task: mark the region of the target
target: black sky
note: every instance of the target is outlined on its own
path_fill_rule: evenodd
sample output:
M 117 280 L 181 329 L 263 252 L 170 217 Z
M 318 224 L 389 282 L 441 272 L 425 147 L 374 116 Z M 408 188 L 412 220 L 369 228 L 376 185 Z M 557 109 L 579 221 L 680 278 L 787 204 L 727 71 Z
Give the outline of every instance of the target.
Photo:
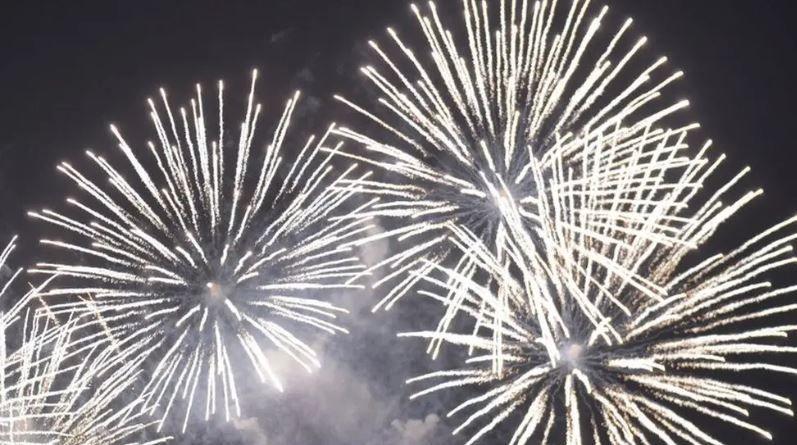
M 81 158 L 83 149 L 113 150 L 107 126 L 111 121 L 144 135 L 149 130 L 144 99 L 165 85 L 176 99 L 186 97 L 195 81 L 209 86 L 222 77 L 243 91 L 251 68 L 259 67 L 264 75 L 259 85 L 261 101 L 280 103 L 297 87 L 326 103 L 332 92 L 354 87 L 356 70 L 362 62 L 361 46 L 368 38 L 382 37 L 387 24 L 414 31 L 415 24 L 406 1 L 352 0 L 287 0 L 229 1 L 192 0 L 75 1 L 5 1 L 0 12 L 0 239 L 19 232 L 31 245 L 37 236 L 24 211 L 59 202 L 64 181 L 55 177 L 55 165 L 60 160 Z M 784 0 L 618 0 L 609 2 L 612 16 L 635 17 L 635 30 L 650 37 L 649 46 L 687 73 L 680 90 L 692 101 L 692 115 L 703 124 L 705 135 L 730 157 L 734 166 L 750 165 L 754 170 L 749 184 L 764 187 L 766 195 L 737 227 L 747 234 L 797 212 L 797 30 L 797 2 Z M 797 442 L 797 422 L 774 418 L 777 445 Z M 790 385 L 792 395 L 797 395 L 797 377 Z

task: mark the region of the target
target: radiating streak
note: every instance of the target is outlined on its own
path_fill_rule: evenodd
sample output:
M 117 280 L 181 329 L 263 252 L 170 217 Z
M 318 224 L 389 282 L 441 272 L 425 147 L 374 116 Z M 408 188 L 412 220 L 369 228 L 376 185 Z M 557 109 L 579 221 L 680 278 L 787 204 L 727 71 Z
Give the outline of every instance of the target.
M 137 376 L 136 359 L 118 357 L 109 346 L 109 337 L 104 333 L 86 335 L 86 326 L 97 326 L 98 322 L 90 311 L 84 316 L 76 316 L 73 308 L 67 309 L 67 317 L 59 321 L 58 314 L 45 304 L 41 297 L 45 289 L 52 283 L 53 277 L 19 297 L 0 318 L 0 444 L 13 444 L 114 445 L 133 444 L 136 436 L 151 424 L 133 411 L 141 402 L 121 400 L 120 395 Z M 16 244 L 13 239 L 0 254 L 0 268 L 4 267 Z M 7 292 L 12 286 L 18 271 L 3 286 L 2 297 L 8 298 Z M 165 437 L 138 443 L 152 445 L 164 442 L 171 438 Z
M 456 431 L 469 431 L 468 443 L 474 443 L 503 424 L 514 431 L 512 444 L 539 443 L 581 444 L 588 438 L 613 444 L 651 443 L 660 439 L 667 443 L 722 444 L 692 422 L 714 420 L 748 430 L 770 440 L 772 434 L 749 419 L 755 407 L 793 416 L 792 404 L 787 398 L 737 382 L 733 373 L 766 372 L 797 375 L 797 368 L 779 363 L 780 357 L 796 353 L 797 348 L 782 343 L 797 326 L 777 323 L 772 317 L 796 312 L 797 306 L 789 302 L 797 286 L 776 287 L 762 277 L 765 273 L 791 266 L 796 262 L 792 246 L 795 217 L 760 233 L 729 254 L 716 255 L 681 273 L 682 241 L 667 246 L 659 245 L 635 241 L 630 244 L 638 247 L 627 264 L 629 273 L 647 276 L 670 293 L 660 301 L 644 298 L 643 292 L 609 270 L 592 266 L 591 276 L 598 280 L 594 285 L 569 264 L 554 258 L 517 253 L 535 247 L 510 243 L 509 264 L 495 259 L 487 246 L 475 244 L 474 235 L 462 230 L 453 232 L 462 239 L 460 249 L 483 271 L 494 276 L 488 289 L 452 269 L 436 266 L 454 280 L 439 280 L 427 275 L 424 280 L 450 294 L 421 293 L 449 306 L 456 305 L 458 314 L 466 315 L 477 327 L 472 333 L 456 333 L 451 325 L 440 325 L 436 331 L 404 333 L 400 336 L 425 338 L 476 354 L 460 367 L 438 371 L 407 380 L 410 385 L 427 385 L 413 394 L 412 399 L 444 390 L 461 391 L 470 397 L 448 413 L 450 417 L 468 413 Z M 633 304 L 628 314 L 606 299 L 599 300 L 598 311 L 611 316 L 619 341 L 603 335 L 608 325 L 588 322 L 586 313 L 573 304 L 581 293 L 596 293 L 601 287 Z M 562 427 L 551 429 L 543 426 L 547 419 L 560 419 Z M 535 273 L 536 262 L 547 262 L 548 274 Z M 648 255 L 645 264 L 634 260 L 633 255 Z M 539 292 L 565 295 L 540 298 Z M 689 231 L 678 234 L 687 239 L 696 235 Z M 554 303 L 546 308 L 539 304 L 540 300 Z M 590 262 L 586 255 L 574 263 Z M 716 224 L 707 213 L 707 224 Z
M 119 169 L 97 154 L 87 153 L 101 171 L 97 181 L 64 162 L 59 168 L 84 192 L 85 203 L 70 198 L 67 203 L 78 210 L 76 214 L 46 210 L 29 214 L 68 235 L 70 241 L 41 241 L 45 246 L 66 252 L 63 260 L 38 263 L 30 272 L 60 277 L 58 284 L 44 293 L 48 297 L 89 294 L 121 351 L 138 350 L 153 370 L 144 383 L 141 410 L 148 413 L 161 412 L 160 427 L 178 402 L 185 407 L 184 430 L 194 405 L 204 410 L 206 416 L 222 412 L 225 418 L 241 415 L 237 379 L 242 370 L 231 361 L 231 348 L 241 345 L 257 375 L 282 389 L 271 365 L 270 349 L 281 351 L 310 372 L 321 363 L 299 333 L 307 328 L 329 334 L 346 333 L 337 315 L 347 312 L 324 299 L 334 293 L 363 287 L 354 281 L 366 270 L 349 244 L 372 226 L 352 201 L 360 186 L 349 189 L 341 185 L 368 180 L 369 173 L 359 174 L 354 163 L 340 170 L 333 160 L 343 145 L 329 140 L 337 127 L 331 124 L 322 137 L 302 139 L 299 154 L 289 162 L 290 129 L 300 97 L 298 91 L 287 102 L 270 140 L 255 142 L 262 108 L 255 100 L 255 70 L 238 139 L 233 146 L 225 139 L 222 82 L 219 86 L 218 134 L 210 134 L 200 86 L 189 107 L 173 112 L 164 90 L 160 90 L 161 104 L 148 100 L 156 137 L 144 151 L 130 146 L 116 126 L 110 127 L 129 166 Z M 52 304 L 54 312 L 81 311 L 80 306 Z
M 500 260 L 509 238 L 525 231 L 527 238 L 514 241 L 536 246 L 529 253 L 547 251 L 564 242 L 591 256 L 589 263 L 612 270 L 619 277 L 628 266 L 622 256 L 605 256 L 600 247 L 616 244 L 635 250 L 625 240 L 634 239 L 654 245 L 695 242 L 679 235 L 689 227 L 714 227 L 704 223 L 710 215 L 722 220 L 737 208 L 705 208 L 702 213 L 678 214 L 691 203 L 685 196 L 699 190 L 713 165 L 703 156 L 688 156 L 689 145 L 685 138 L 700 125 L 678 123 L 678 113 L 689 105 L 687 100 L 657 100 L 683 72 L 666 73 L 666 57 L 644 63 L 645 37 L 629 42 L 631 20 L 625 21 L 616 33 L 605 36 L 598 30 L 606 18 L 607 7 L 591 13 L 590 1 L 579 0 L 563 6 L 551 1 L 501 1 L 499 5 L 462 0 L 464 23 L 457 29 L 447 28 L 433 1 L 425 9 L 412 5 L 426 48 L 417 52 L 390 27 L 387 42 L 368 41 L 377 62 L 360 70 L 381 96 L 371 104 L 338 95 L 334 96 L 369 123 L 335 128 L 335 134 L 356 143 L 354 148 L 336 150 L 336 154 L 390 174 L 389 178 L 347 182 L 344 188 L 375 197 L 380 201 L 358 216 L 374 216 L 388 221 L 389 229 L 379 234 L 362 236 L 357 245 L 391 237 L 403 241 L 389 259 L 363 273 L 373 274 L 390 265 L 377 285 L 394 289 L 373 307 L 389 309 L 411 291 L 420 279 L 413 273 L 421 259 L 448 265 L 451 247 L 443 239 L 454 226 L 471 231 Z M 658 300 L 664 292 L 642 276 L 626 276 L 629 285 L 639 287 L 649 299 Z M 577 302 L 597 325 L 607 319 L 592 301 Z M 446 316 L 452 317 L 458 306 L 451 305 Z

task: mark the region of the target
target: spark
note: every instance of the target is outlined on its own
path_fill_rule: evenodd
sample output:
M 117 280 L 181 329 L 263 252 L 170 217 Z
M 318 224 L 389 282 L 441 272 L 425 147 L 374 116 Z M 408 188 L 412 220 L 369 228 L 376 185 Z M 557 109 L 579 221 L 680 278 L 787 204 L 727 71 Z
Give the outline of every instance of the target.
M 297 153 L 289 162 L 284 147 L 295 142 L 288 134 L 300 96 L 298 92 L 289 99 L 269 141 L 256 142 L 256 126 L 263 108 L 255 102 L 255 70 L 239 135 L 234 140 L 225 130 L 223 84 L 218 82 L 218 123 L 211 123 L 199 84 L 190 106 L 174 112 L 163 89 L 159 104 L 149 99 L 150 113 L 157 138 L 145 151 L 132 148 L 116 126 L 110 126 L 128 166 L 120 169 L 102 155 L 86 152 L 102 174 L 100 181 L 65 162 L 58 167 L 89 199 L 68 199 L 72 213 L 44 209 L 29 215 L 60 230 L 67 240 L 41 240 L 44 245 L 65 251 L 68 260 L 40 263 L 30 272 L 59 277 L 57 286 L 46 292 L 46 297 L 90 295 L 118 349 L 147 356 L 153 365 L 145 384 L 141 409 L 147 413 L 162 412 L 159 429 L 179 400 L 184 402 L 183 432 L 192 411 L 199 409 L 207 420 L 212 415 L 241 416 L 237 364 L 232 358 L 232 346 L 245 355 L 260 380 L 282 390 L 282 384 L 272 365 L 266 342 L 309 372 L 321 367 L 319 357 L 302 337 L 313 331 L 333 335 L 347 332 L 338 319 L 347 312 L 327 300 L 332 294 L 362 287 L 348 281 L 363 271 L 355 249 L 345 245 L 348 240 L 371 228 L 366 218 L 332 219 L 359 210 L 350 202 L 357 190 L 342 190 L 341 183 L 366 180 L 369 174 L 358 175 L 355 163 L 341 170 L 333 162 L 333 153 L 343 145 L 329 146 L 334 124 L 319 138 L 311 137 L 298 146 Z
M 680 71 L 667 73 L 666 57 L 645 63 L 643 52 L 646 39 L 629 37 L 632 20 L 627 20 L 614 34 L 599 33 L 608 8 L 601 9 L 590 18 L 590 2 L 581 0 L 558 6 L 556 1 L 501 0 L 497 13 L 491 10 L 493 3 L 462 0 L 465 33 L 447 28 L 433 1 L 426 10 L 412 6 L 427 47 L 417 52 L 389 27 L 389 48 L 375 41 L 368 42 L 381 63 L 361 69 L 380 96 L 377 102 L 362 105 L 339 94 L 336 98 L 370 121 L 358 128 L 339 127 L 335 133 L 358 144 L 360 150 L 340 150 L 338 154 L 368 164 L 393 179 L 348 181 L 348 185 L 380 200 L 360 215 L 376 216 L 396 226 L 382 233 L 361 238 L 354 245 L 392 236 L 399 240 L 399 251 L 367 271 L 387 268 L 387 275 L 376 287 L 395 283 L 373 310 L 388 309 L 414 288 L 430 263 L 441 264 L 451 261 L 446 228 L 452 224 L 471 231 L 499 257 L 506 246 L 507 232 L 524 230 L 534 236 L 548 210 L 540 207 L 550 189 L 543 184 L 558 176 L 561 188 L 585 179 L 565 176 L 585 159 L 585 146 L 599 157 L 614 159 L 603 180 L 616 182 L 616 190 L 633 185 L 653 196 L 661 196 L 671 185 L 656 171 L 687 168 L 679 154 L 687 148 L 684 139 L 698 124 L 685 124 L 666 131 L 667 125 L 689 102 L 661 98 L 668 86 L 683 75 Z M 623 220 L 645 220 L 651 207 L 625 207 L 637 212 L 623 215 Z M 615 223 L 617 218 L 595 213 L 578 215 L 604 225 Z M 519 219 L 510 220 L 505 213 L 508 203 L 518 208 Z M 468 275 L 475 265 L 463 260 L 455 269 Z M 623 168 L 641 166 L 624 176 Z M 601 232 L 581 235 L 594 238 Z M 614 197 L 605 195 L 606 206 Z M 614 196 L 616 204 L 626 196 Z
M 627 276 L 646 278 L 667 292 L 661 300 L 652 300 L 613 271 L 592 265 L 592 276 L 584 276 L 558 253 L 545 258 L 522 254 L 523 245 L 512 246 L 511 262 L 499 263 L 485 245 L 467 251 L 490 274 L 499 274 L 488 288 L 448 267 L 434 266 L 451 280 L 424 277 L 443 292 L 422 291 L 428 296 L 448 305 L 446 295 L 458 294 L 461 301 L 459 313 L 467 315 L 471 328 L 404 333 L 400 336 L 429 339 L 463 349 L 468 355 L 461 367 L 434 372 L 408 380 L 409 384 L 427 386 L 413 394 L 414 398 L 444 390 L 461 391 L 469 396 L 448 412 L 448 416 L 462 418 L 454 433 L 468 432 L 467 444 L 473 444 L 500 427 L 511 432 L 509 443 L 622 444 L 661 443 L 722 444 L 700 424 L 707 420 L 720 421 L 772 440 L 772 434 L 749 418 L 756 410 L 793 416 L 791 400 L 762 388 L 764 384 L 739 383 L 736 373 L 765 372 L 797 375 L 797 367 L 779 364 L 777 359 L 797 352 L 797 348 L 783 344 L 797 326 L 782 321 L 797 308 L 790 300 L 797 286 L 776 287 L 765 276 L 797 262 L 790 244 L 797 236 L 789 231 L 797 221 L 795 217 L 764 231 L 728 254 L 711 256 L 690 269 L 683 266 L 684 243 L 665 248 L 640 243 L 629 254 Z M 592 301 L 608 319 L 596 325 L 578 305 L 577 301 Z M 705 236 L 708 227 L 685 227 L 678 237 Z M 605 292 L 629 302 L 627 312 L 601 295 Z M 539 267 L 550 269 L 546 279 L 534 270 Z M 577 264 L 588 264 L 590 258 L 575 256 Z
M 128 358 L 123 360 L 109 349 L 101 347 L 108 341 L 104 336 L 85 337 L 81 334 L 87 320 L 83 318 L 71 318 L 61 323 L 50 308 L 42 303 L 41 296 L 50 279 L 16 299 L 0 319 L 0 374 L 0 444 L 17 445 L 25 444 L 96 445 L 119 445 L 137 443 L 141 445 L 152 445 L 163 443 L 170 438 L 165 437 L 144 442 L 135 441 L 132 437 L 150 426 L 152 422 L 143 419 L 132 411 L 140 402 L 127 403 L 120 400 L 120 396 L 136 377 L 136 360 Z M 0 269 L 6 268 L 10 254 L 16 249 L 15 237 L 0 254 Z M 22 269 L 16 269 L 4 286 L 1 297 L 6 299 Z

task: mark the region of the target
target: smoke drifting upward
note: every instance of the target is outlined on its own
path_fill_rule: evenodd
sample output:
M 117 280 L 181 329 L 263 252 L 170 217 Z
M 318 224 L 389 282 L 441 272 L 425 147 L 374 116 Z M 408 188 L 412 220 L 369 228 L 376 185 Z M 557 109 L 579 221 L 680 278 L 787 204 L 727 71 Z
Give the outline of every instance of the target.
M 396 333 L 433 322 L 437 314 L 429 310 L 432 306 L 407 304 L 393 311 L 372 314 L 371 310 L 377 298 L 370 290 L 360 291 L 338 291 L 329 299 L 333 304 L 348 308 L 351 313 L 338 320 L 349 328 L 350 335 L 329 337 L 321 336 L 308 346 L 318 352 L 322 368 L 310 374 L 294 367 L 286 357 L 267 350 L 275 372 L 283 377 L 285 392 L 279 393 L 262 386 L 256 378 L 240 379 L 243 417 L 227 422 L 193 417 L 185 435 L 180 435 L 173 443 L 183 445 L 439 445 L 451 443 L 451 429 L 444 419 L 429 412 L 441 412 L 443 404 L 432 398 L 411 402 L 405 381 L 408 376 L 414 375 L 421 366 L 428 367 L 428 357 L 421 342 L 396 338 Z M 390 248 L 387 241 L 380 241 L 361 248 L 360 256 L 368 267 L 383 258 Z M 180 429 L 179 421 L 164 428 Z M 378 280 L 380 276 L 372 276 L 368 281 Z

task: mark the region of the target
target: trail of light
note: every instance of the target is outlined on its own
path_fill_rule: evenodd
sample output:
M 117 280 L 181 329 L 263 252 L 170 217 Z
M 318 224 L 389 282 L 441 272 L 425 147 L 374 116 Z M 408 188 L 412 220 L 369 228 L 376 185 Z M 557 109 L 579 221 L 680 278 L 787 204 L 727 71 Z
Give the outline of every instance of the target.
M 160 426 L 179 402 L 185 402 L 184 430 L 194 406 L 203 406 L 205 414 L 240 415 L 237 376 L 243 371 L 231 362 L 229 347 L 240 344 L 260 377 L 268 375 L 278 388 L 282 388 L 271 368 L 267 344 L 291 357 L 309 371 L 321 365 L 308 343 L 290 330 L 306 327 L 329 334 L 347 333 L 336 316 L 346 311 L 324 301 L 331 293 L 361 288 L 354 281 L 364 270 L 352 248 L 343 246 L 371 227 L 368 218 L 355 215 L 363 209 L 352 204 L 357 190 L 342 190 L 341 183 L 367 180 L 368 174 L 357 176 L 355 164 L 338 170 L 333 153 L 343 147 L 329 148 L 336 126 L 332 125 L 321 138 L 302 139 L 299 154 L 289 163 L 285 153 L 300 94 L 296 93 L 287 102 L 272 136 L 259 151 L 255 136 L 262 107 L 255 100 L 256 70 L 253 74 L 240 134 L 234 146 L 225 140 L 222 87 L 219 82 L 219 118 L 217 135 L 209 134 L 200 86 L 190 108 L 174 113 L 164 90 L 160 90 L 161 102 L 148 101 L 157 138 L 143 151 L 128 144 L 116 126 L 110 127 L 129 166 L 119 169 L 100 156 L 88 153 L 101 170 L 98 180 L 65 163 L 59 168 L 85 192 L 87 203 L 74 198 L 67 202 L 80 211 L 74 215 L 50 210 L 31 212 L 31 216 L 67 233 L 71 241 L 41 241 L 44 246 L 65 252 L 65 260 L 40 263 L 30 272 L 59 277 L 58 284 L 44 293 L 48 297 L 92 294 L 94 307 L 114 334 L 118 348 L 139 350 L 152 370 L 143 384 L 141 411 L 154 412 L 156 406 L 162 414 Z M 80 309 L 70 303 L 53 303 L 55 313 Z

